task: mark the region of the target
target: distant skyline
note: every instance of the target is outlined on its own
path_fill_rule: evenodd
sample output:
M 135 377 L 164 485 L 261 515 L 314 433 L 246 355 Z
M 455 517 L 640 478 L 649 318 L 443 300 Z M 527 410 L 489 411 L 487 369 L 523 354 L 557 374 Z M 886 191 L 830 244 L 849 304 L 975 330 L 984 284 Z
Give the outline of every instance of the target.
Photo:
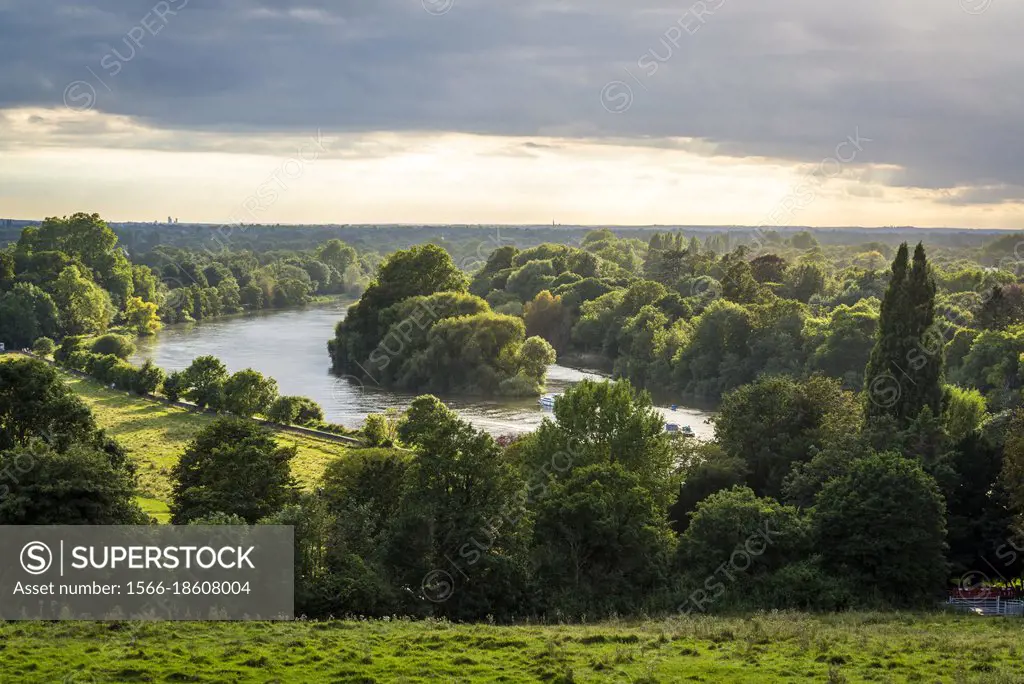
M 913 0 L 900 4 L 869 0 L 847 10 L 813 0 L 703 0 L 699 2 L 574 0 L 496 3 L 485 0 L 223 0 L 215 5 L 178 0 L 149 3 L 0 0 L 0 217 L 29 218 L 89 211 L 113 221 L 150 221 L 171 215 L 184 222 L 479 224 L 920 226 L 1024 229 L 1024 91 L 1015 86 L 1024 64 L 1018 29 L 1024 24 L 1024 4 L 983 0 Z

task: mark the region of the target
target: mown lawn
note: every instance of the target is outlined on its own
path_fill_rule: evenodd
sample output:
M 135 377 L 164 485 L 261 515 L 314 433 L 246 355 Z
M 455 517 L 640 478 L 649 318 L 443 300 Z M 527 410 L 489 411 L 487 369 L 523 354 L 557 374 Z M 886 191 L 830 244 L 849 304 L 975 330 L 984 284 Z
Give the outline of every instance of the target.
M 664 621 L 605 623 L 586 626 L 490 626 L 408 621 L 248 623 L 0 623 L 0 680 L 23 682 L 133 682 L 137 681 L 254 682 L 595 682 L 602 681 L 635 682 L 1024 682 L 1022 620 L 935 614 L 844 614 L 827 616 L 781 613 L 739 618 L 703 617 Z
M 170 406 L 107 388 L 91 380 L 68 377 L 68 384 L 93 410 L 98 425 L 125 446 L 138 464 L 141 497 L 144 507 L 169 502 L 171 493 L 170 470 L 194 435 L 216 418 L 212 415 L 192 412 L 182 408 Z M 298 447 L 298 455 L 292 463 L 293 474 L 303 487 L 310 487 L 320 478 L 327 463 L 343 455 L 347 451 L 343 445 L 311 437 L 279 431 L 276 438 L 280 444 Z

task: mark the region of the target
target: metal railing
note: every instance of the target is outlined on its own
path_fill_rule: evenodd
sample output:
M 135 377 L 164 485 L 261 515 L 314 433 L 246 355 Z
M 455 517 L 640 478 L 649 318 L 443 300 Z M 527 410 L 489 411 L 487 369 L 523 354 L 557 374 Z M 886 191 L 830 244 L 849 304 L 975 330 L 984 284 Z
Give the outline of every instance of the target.
M 947 604 L 957 609 L 982 615 L 997 616 L 1024 616 L 1024 600 L 1018 599 L 1008 599 L 997 596 L 989 598 L 975 598 L 951 596 L 947 600 Z

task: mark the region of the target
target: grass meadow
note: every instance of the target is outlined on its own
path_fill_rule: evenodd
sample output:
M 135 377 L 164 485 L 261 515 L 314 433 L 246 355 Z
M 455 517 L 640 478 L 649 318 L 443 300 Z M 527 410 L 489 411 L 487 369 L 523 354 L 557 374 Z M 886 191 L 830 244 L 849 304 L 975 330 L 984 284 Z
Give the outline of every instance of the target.
M 0 681 L 24 682 L 742 682 L 1024 682 L 1022 624 L 1019 618 L 984 618 L 966 615 L 855 613 L 817 616 L 795 613 L 774 613 L 740 617 L 688 617 L 675 621 L 617 622 L 588 625 L 514 626 L 472 625 L 400 620 L 269 623 L 0 623 Z
M 170 470 L 196 433 L 215 419 L 213 415 L 195 412 L 138 397 L 121 391 L 109 389 L 92 380 L 68 377 L 68 385 L 92 408 L 98 425 L 127 448 L 138 465 L 140 497 L 144 510 L 164 514 L 171 495 Z M 338 443 L 288 432 L 277 432 L 277 441 L 284 445 L 297 447 L 297 456 L 292 463 L 293 474 L 303 487 L 310 487 L 317 482 L 329 462 L 345 454 L 346 448 Z

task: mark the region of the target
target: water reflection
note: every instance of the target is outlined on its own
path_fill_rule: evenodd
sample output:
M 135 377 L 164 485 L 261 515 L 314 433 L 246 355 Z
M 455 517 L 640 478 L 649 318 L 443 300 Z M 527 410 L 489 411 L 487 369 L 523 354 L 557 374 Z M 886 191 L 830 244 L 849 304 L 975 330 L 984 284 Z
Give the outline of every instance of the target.
M 147 358 L 168 371 L 186 368 L 197 356 L 212 355 L 222 360 L 231 372 L 250 367 L 277 380 L 281 394 L 307 396 L 321 404 L 328 420 L 350 426 L 359 426 L 368 413 L 379 413 L 388 408 L 405 409 L 416 395 L 379 388 L 370 380 L 332 376 L 325 342 L 333 336 L 334 327 L 344 316 L 348 302 L 297 310 L 241 316 L 196 324 L 168 326 L 156 336 L 140 341 L 133 362 L 140 363 Z M 473 424 L 494 434 L 522 433 L 534 429 L 545 415 L 535 399 L 460 397 L 445 396 L 445 402 Z M 682 407 L 672 410 L 666 406 L 661 409 L 667 421 L 690 426 L 699 437 L 710 438 L 714 429 L 704 421 L 711 415 L 704 411 Z M 558 393 L 585 378 L 600 379 L 599 375 L 555 365 L 549 368 L 547 392 Z

